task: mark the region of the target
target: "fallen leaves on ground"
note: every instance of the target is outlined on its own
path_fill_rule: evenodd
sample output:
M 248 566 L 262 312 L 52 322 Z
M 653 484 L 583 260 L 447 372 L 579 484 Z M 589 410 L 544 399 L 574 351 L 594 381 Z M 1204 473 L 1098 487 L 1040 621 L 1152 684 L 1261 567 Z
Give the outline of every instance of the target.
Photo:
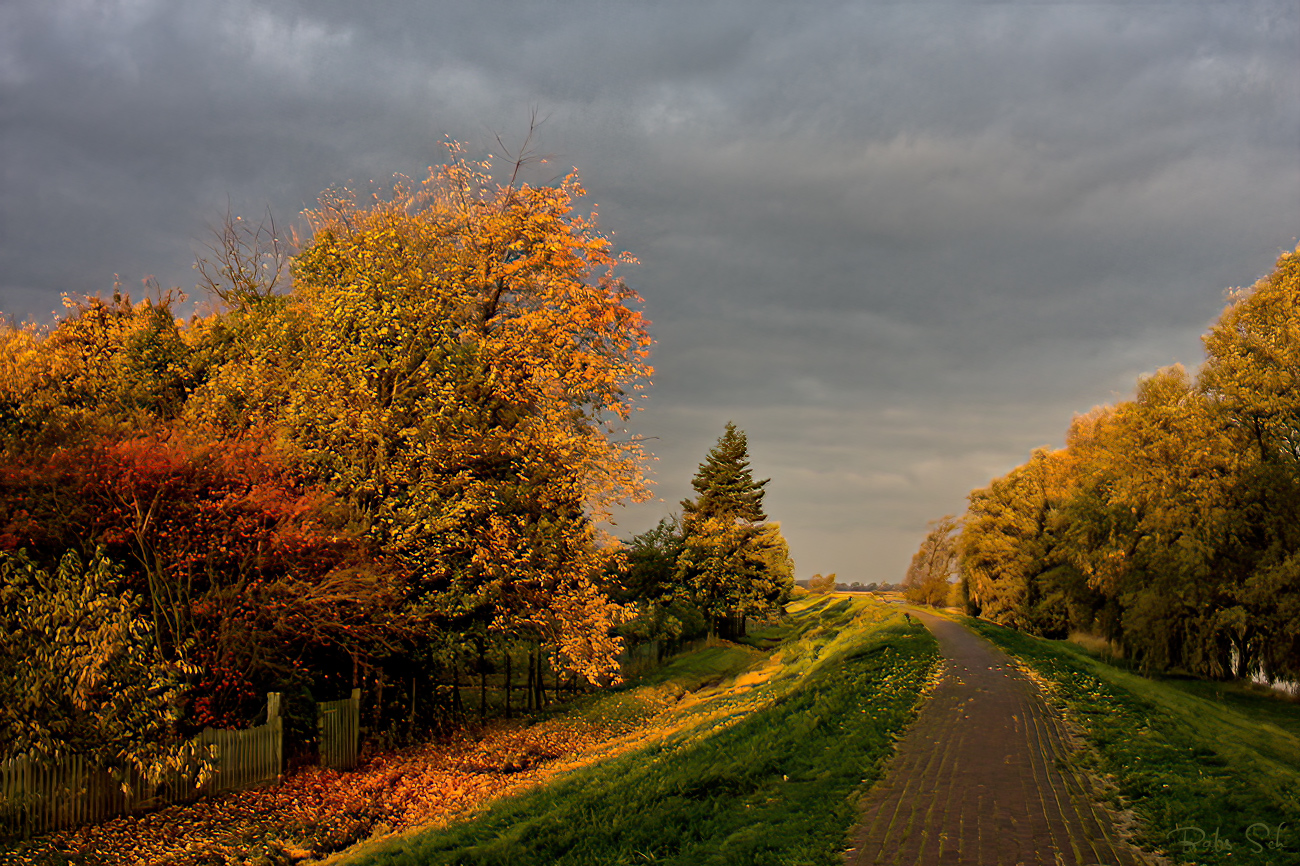
M 517 721 L 492 724 L 477 737 L 462 733 L 451 740 L 373 756 L 354 771 L 342 772 L 313 767 L 304 768 L 276 785 L 238 792 L 141 815 L 119 817 L 100 824 L 57 832 L 8 853 L 0 851 L 0 865 L 71 863 L 98 866 L 173 864 L 180 866 L 270 866 L 309 861 L 375 835 L 449 821 L 477 811 L 493 799 L 536 784 L 563 771 L 607 756 L 638 730 L 640 720 L 590 719 L 570 713 L 533 724 Z

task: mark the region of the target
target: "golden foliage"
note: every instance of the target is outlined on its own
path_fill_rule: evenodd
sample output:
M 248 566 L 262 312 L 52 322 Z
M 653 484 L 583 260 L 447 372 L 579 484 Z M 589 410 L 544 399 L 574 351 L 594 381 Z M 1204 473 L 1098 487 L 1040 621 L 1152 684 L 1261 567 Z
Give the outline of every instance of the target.
M 453 145 L 453 159 L 417 184 L 400 178 L 387 194 L 363 202 L 346 190 L 328 192 L 307 216 L 313 235 L 293 262 L 293 292 L 287 299 L 269 298 L 225 318 L 232 323 L 231 357 L 198 393 L 189 410 L 193 422 L 239 429 L 274 428 L 286 450 L 355 508 L 367 531 L 412 574 L 415 597 L 431 620 L 470 620 L 494 634 L 519 634 L 553 643 L 568 666 L 593 679 L 612 674 L 618 644 L 606 635 L 624 614 L 600 589 L 601 575 L 618 567 L 619 551 L 592 527 L 616 502 L 646 496 L 641 446 L 622 429 L 651 370 L 646 361 L 650 343 L 637 295 L 613 273 L 629 256 L 616 256 L 592 219 L 573 212 L 573 201 L 585 193 L 574 173 L 554 187 L 492 184 L 489 164 L 465 160 Z

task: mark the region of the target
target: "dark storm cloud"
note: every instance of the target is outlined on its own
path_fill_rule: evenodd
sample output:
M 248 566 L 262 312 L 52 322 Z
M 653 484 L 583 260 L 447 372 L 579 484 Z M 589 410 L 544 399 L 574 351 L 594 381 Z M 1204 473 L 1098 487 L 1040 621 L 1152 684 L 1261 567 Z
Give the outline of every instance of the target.
M 638 429 L 654 437 L 662 502 L 629 509 L 618 528 L 640 529 L 689 493 L 689 475 L 729 418 L 749 432 L 758 472 L 772 476 L 769 511 L 783 523 L 802 573 L 833 570 L 851 578 L 897 579 L 927 520 L 962 508 L 964 493 L 1062 436 L 1072 413 L 1127 396 L 1136 375 L 1174 361 L 1198 363 L 1198 334 L 1221 307 L 1223 287 L 1252 283 L 1293 240 L 1300 224 L 1299 12 L 1293 3 L 581 3 L 109 2 L 32 2 L 0 7 L 0 309 L 24 317 L 48 315 L 62 291 L 94 292 L 153 273 L 165 284 L 192 285 L 192 252 L 229 202 L 238 213 L 270 206 L 284 222 L 332 183 L 378 181 L 437 162 L 444 133 L 489 152 L 518 145 L 533 106 L 546 118 L 537 145 L 553 158 L 536 179 L 577 164 L 607 227 L 644 262 L 629 272 L 656 324 L 658 376 Z

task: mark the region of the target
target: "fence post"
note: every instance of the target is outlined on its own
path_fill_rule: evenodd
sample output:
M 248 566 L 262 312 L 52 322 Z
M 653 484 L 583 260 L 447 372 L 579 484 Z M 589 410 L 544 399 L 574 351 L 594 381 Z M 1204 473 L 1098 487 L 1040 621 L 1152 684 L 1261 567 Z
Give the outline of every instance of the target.
M 282 783 L 284 766 L 283 755 L 283 720 L 281 714 L 281 692 L 269 692 L 267 696 L 267 724 L 270 730 L 271 750 L 275 767 L 277 784 Z
M 349 769 L 355 768 L 357 762 L 359 747 L 361 688 L 353 688 L 351 695 L 351 704 L 349 710 L 350 723 L 349 740 Z
M 277 692 L 269 692 L 267 695 L 267 722 L 269 723 L 280 716 L 281 708 L 281 693 Z

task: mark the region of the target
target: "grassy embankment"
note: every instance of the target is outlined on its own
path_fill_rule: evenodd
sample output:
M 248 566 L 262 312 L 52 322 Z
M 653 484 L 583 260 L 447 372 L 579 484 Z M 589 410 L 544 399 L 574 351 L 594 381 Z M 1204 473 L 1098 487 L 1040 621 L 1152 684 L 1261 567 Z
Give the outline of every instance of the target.
M 1170 677 L 1149 679 L 1066 641 L 1043 640 L 979 620 L 958 618 L 1025 663 L 1053 697 L 1060 701 L 1092 747 L 1071 758 L 1096 776 L 1112 784 L 1110 795 L 1117 807 L 1130 809 L 1140 818 L 1139 842 L 1179 862 L 1250 864 L 1300 863 L 1300 704 L 1258 686 Z
M 788 623 L 749 640 L 769 653 L 746 648 L 712 649 L 681 658 L 625 692 L 599 696 L 574 711 L 603 716 L 640 713 L 648 692 L 679 694 L 679 709 L 658 723 L 662 735 L 644 747 L 572 773 L 543 788 L 504 800 L 473 820 L 372 843 L 343 861 L 349 864 L 591 864 L 671 863 L 684 864 L 838 863 L 855 813 L 853 793 L 875 779 L 893 744 L 917 709 L 918 697 L 938 672 L 938 647 L 925 629 L 907 627 L 898 613 L 875 601 L 828 598 L 793 604 Z

